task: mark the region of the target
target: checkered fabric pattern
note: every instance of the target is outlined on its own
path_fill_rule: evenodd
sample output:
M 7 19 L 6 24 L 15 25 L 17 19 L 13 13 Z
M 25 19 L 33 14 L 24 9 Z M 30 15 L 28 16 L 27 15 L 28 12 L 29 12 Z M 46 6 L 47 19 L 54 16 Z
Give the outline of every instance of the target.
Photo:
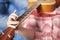
M 52 14 L 40 14 L 35 9 L 32 13 L 21 25 L 22 27 L 29 29 L 29 30 L 35 30 L 35 33 L 34 33 L 34 40 L 60 40 L 60 14 L 59 14 L 60 13 L 60 8 L 57 8 L 54 12 L 52 12 Z M 54 13 L 56 13 L 54 14 Z M 39 29 L 37 30 L 37 29 Z M 58 11 L 57 11 L 58 10 Z M 39 30 L 39 31 L 38 31 Z

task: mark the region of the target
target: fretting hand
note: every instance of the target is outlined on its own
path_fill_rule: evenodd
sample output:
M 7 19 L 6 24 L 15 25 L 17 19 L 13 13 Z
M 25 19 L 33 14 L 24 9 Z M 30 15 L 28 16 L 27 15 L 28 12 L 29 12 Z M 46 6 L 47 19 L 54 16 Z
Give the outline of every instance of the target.
M 16 9 L 9 17 L 7 23 L 8 27 L 12 27 L 15 28 L 17 27 L 13 25 L 20 23 L 19 22 L 15 20 L 19 17 L 16 15 Z

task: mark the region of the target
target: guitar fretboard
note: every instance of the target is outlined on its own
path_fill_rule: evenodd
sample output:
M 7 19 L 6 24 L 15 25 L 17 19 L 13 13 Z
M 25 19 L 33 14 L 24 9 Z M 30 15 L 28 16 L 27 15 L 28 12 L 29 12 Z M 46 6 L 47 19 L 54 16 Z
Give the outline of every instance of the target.
M 31 7 L 25 12 L 20 16 L 19 16 L 17 20 L 21 23 L 22 22 L 26 19 L 26 17 L 30 15 L 32 11 L 40 5 L 44 0 L 38 0 L 35 5 L 34 5 Z

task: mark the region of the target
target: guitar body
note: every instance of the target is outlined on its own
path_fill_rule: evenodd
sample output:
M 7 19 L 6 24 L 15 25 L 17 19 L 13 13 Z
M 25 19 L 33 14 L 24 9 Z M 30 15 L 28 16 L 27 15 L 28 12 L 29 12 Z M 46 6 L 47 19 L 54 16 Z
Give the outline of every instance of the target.
M 38 12 L 46 13 L 54 11 L 56 2 L 57 1 L 51 0 L 47 1 L 45 1 L 41 3 L 41 5 L 37 8 Z

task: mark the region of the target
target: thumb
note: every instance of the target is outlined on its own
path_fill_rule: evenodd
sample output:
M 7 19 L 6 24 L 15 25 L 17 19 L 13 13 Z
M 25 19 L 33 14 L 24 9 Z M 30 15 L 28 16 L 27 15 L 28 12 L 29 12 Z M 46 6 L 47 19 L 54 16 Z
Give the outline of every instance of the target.
M 16 14 L 16 10 L 15 9 L 13 13 Z
M 18 16 L 16 15 L 16 11 L 15 9 L 11 15 L 13 15 Z
M 16 10 L 14 10 L 12 14 L 10 16 L 11 18 L 18 17 L 17 13 L 16 15 Z

